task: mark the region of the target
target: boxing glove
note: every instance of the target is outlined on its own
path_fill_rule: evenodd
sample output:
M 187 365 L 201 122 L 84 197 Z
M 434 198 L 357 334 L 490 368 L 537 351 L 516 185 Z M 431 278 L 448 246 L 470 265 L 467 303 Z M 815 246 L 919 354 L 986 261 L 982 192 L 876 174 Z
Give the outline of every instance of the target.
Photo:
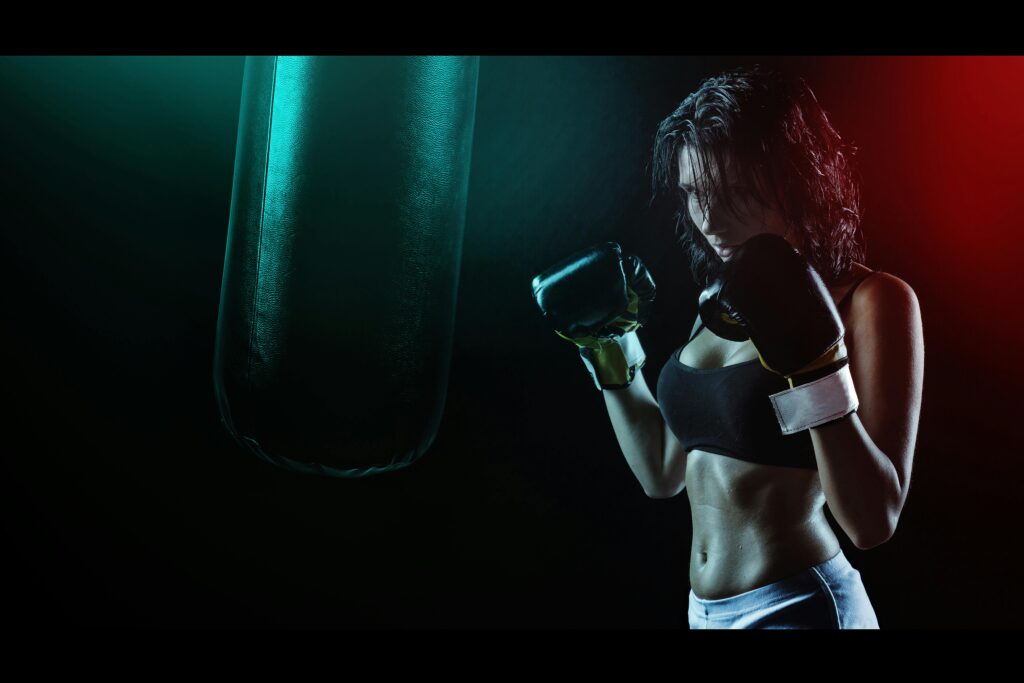
M 647 360 L 636 330 L 648 320 L 655 296 L 656 288 L 652 277 L 640 259 L 634 255 L 624 256 L 618 243 L 607 242 L 573 254 L 535 277 L 532 282 L 533 296 L 543 314 L 559 336 L 576 344 L 582 360 L 598 390 L 626 388 Z
M 699 296 L 699 312 L 706 326 L 718 336 L 735 341 L 752 340 L 763 367 L 786 378 L 791 388 L 770 396 L 783 433 L 788 434 L 842 418 L 857 409 L 858 401 L 849 371 L 843 324 L 829 291 L 816 270 L 784 237 L 771 233 L 761 233 L 739 245 L 716 277 Z

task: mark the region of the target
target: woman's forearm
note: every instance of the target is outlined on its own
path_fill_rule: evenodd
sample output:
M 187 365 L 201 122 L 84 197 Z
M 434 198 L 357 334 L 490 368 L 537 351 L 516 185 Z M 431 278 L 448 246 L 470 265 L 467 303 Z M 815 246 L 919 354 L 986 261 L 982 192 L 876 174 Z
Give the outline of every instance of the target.
M 664 461 L 664 420 L 659 408 L 644 379 L 641 369 L 636 372 L 634 380 L 628 387 L 616 390 L 603 390 L 603 394 L 614 431 L 623 454 L 630 468 L 648 496 L 657 496 L 662 482 Z
M 842 419 L 809 430 L 817 459 L 819 475 L 829 508 L 840 526 L 858 548 L 866 550 L 885 542 L 892 536 L 899 513 L 899 502 L 902 498 L 899 478 L 890 458 L 876 446 L 855 411 Z

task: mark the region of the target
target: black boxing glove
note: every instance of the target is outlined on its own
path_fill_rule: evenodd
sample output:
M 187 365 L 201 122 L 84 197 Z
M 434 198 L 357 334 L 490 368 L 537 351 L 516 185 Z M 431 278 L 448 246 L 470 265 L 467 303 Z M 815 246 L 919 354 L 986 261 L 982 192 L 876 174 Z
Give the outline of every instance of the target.
M 786 239 L 773 233 L 762 233 L 751 238 L 736 248 L 732 258 L 725 262 L 719 274 L 699 296 L 700 316 L 712 333 L 734 341 L 752 340 L 764 368 L 786 378 L 791 389 L 770 395 L 783 434 L 789 434 L 837 420 L 856 410 L 859 404 L 850 373 L 844 340 L 845 330 L 830 293 L 818 273 Z
M 646 357 L 636 332 L 648 319 L 656 291 L 653 278 L 637 256 L 624 256 L 618 243 L 608 242 L 574 254 L 536 276 L 532 283 L 534 299 L 559 336 L 578 345 L 581 358 L 591 375 L 598 390 L 626 388 L 633 381 L 636 371 L 645 365 Z

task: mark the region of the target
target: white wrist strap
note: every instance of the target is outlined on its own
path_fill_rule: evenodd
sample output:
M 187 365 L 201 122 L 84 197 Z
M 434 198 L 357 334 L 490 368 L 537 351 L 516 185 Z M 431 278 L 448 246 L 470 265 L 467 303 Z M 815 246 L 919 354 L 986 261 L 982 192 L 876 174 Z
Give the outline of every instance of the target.
M 634 330 L 618 338 L 618 343 L 622 348 L 628 366 L 638 365 L 646 357 L 636 330 Z
M 634 366 L 641 368 L 647 358 L 641 344 L 636 329 L 616 339 L 622 351 L 626 362 L 626 368 Z M 581 359 L 589 372 L 598 390 L 602 391 L 604 390 L 598 378 L 596 370 L 592 363 L 585 355 L 581 354 Z
M 859 402 L 848 364 L 839 370 L 817 380 L 769 395 L 783 434 L 791 434 L 824 424 L 841 418 L 857 409 Z

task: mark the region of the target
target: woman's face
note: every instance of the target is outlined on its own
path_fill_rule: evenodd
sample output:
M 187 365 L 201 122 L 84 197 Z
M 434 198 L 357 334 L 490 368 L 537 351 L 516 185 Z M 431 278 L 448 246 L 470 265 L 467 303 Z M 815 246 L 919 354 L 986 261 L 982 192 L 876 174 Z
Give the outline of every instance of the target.
M 794 242 L 795 234 L 789 227 L 777 205 L 765 206 L 757 201 L 750 188 L 746 187 L 731 162 L 727 165 L 725 182 L 719 182 L 719 195 L 726 185 L 731 186 L 733 206 L 731 211 L 716 197 L 706 198 L 707 177 L 700 174 L 699 163 L 689 147 L 684 147 L 679 156 L 679 185 L 686 193 L 687 209 L 691 218 L 711 247 L 724 260 L 728 260 L 732 254 L 735 246 L 760 233 L 768 232 L 780 235 L 789 240 L 794 247 L 800 247 Z

